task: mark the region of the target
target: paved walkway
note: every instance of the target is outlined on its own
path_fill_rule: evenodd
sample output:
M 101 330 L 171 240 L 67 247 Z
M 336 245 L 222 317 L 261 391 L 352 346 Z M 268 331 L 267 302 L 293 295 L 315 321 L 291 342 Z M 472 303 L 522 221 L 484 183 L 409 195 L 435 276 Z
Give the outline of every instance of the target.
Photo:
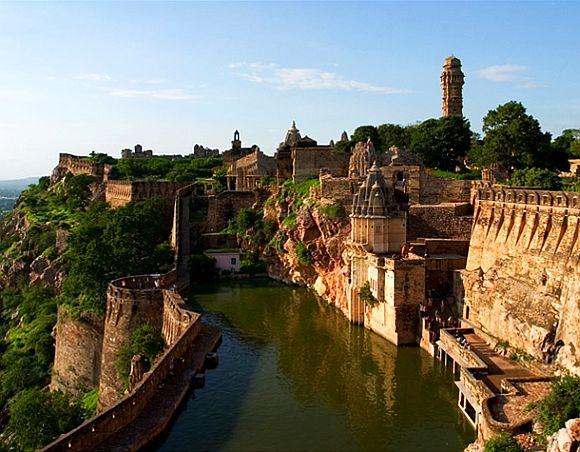
M 498 354 L 480 337 L 474 333 L 468 333 L 464 335 L 471 347 L 471 350 L 479 356 L 489 368 L 489 373 L 481 377 L 482 381 L 496 394 L 501 393 L 501 381 L 506 378 L 527 377 L 537 376 L 530 371 L 511 359 L 508 359 Z
M 107 439 L 103 444 L 94 450 L 98 451 L 135 451 L 145 447 L 160 436 L 170 425 L 180 407 L 190 394 L 191 378 L 203 367 L 206 354 L 216 349 L 221 338 L 221 332 L 216 328 L 203 325 L 194 343 L 193 352 L 190 356 L 189 365 L 184 372 L 167 379 L 161 389 L 143 410 L 137 419 L 126 427 Z

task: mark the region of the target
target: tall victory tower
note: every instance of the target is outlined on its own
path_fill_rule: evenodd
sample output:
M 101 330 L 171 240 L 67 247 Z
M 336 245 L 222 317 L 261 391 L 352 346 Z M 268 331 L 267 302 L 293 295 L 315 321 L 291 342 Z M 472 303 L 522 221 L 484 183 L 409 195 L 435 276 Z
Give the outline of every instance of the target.
M 462 92 L 462 88 L 464 84 L 464 75 L 461 69 L 461 61 L 453 55 L 445 59 L 441 76 L 441 85 L 443 92 L 443 103 L 442 116 L 463 116 L 462 107 L 463 109 Z

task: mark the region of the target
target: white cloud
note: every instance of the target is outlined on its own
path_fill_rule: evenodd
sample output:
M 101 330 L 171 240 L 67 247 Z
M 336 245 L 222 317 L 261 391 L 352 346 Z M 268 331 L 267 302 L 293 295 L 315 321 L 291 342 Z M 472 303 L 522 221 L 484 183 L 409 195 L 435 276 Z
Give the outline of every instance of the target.
M 411 91 L 387 86 L 375 85 L 370 83 L 349 79 L 337 73 L 314 68 L 283 68 L 271 63 L 234 63 L 229 65 L 229 68 L 233 70 L 235 75 L 243 79 L 254 83 L 271 85 L 279 89 L 298 89 L 302 90 L 317 89 L 329 89 L 351 91 L 359 91 L 383 94 L 395 94 L 408 93 Z
M 526 66 L 510 64 L 504 64 L 500 65 L 493 65 L 482 69 L 478 71 L 478 77 L 495 82 L 509 82 L 514 83 L 518 86 L 524 88 L 539 88 L 546 87 L 546 84 L 536 81 L 524 74 L 529 70 Z
M 118 89 L 109 92 L 109 94 L 116 97 L 133 98 L 146 98 L 166 100 L 189 100 L 196 99 L 199 97 L 186 92 L 181 89 L 171 89 L 149 90 L 128 90 Z
M 83 74 L 76 77 L 76 78 L 80 80 L 93 81 L 99 82 L 104 81 L 113 81 L 114 79 L 110 76 L 106 74 L 90 73 L 88 74 Z

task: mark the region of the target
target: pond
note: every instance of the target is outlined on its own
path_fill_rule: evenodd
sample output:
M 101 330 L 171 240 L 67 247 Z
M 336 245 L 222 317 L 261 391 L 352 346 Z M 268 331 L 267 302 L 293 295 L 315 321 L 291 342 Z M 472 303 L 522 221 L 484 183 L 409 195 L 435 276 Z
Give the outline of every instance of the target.
M 396 347 L 370 331 L 350 324 L 340 312 L 319 299 L 308 289 L 287 286 L 268 280 L 247 282 L 233 282 L 210 286 L 195 286 L 188 295 L 192 308 L 203 311 L 206 322 L 219 326 L 223 333 L 223 343 L 219 350 L 219 367 L 207 372 L 205 389 L 196 390 L 195 396 L 180 413 L 169 433 L 159 446 L 159 450 L 246 450 L 259 451 L 314 450 L 460 451 L 474 439 L 474 432 L 457 409 L 457 392 L 449 372 L 419 347 Z

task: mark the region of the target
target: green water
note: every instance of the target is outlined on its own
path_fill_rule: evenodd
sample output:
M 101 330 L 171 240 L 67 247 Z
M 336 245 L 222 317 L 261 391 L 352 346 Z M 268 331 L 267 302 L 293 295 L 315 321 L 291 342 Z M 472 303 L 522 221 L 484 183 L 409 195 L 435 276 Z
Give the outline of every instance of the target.
M 397 348 L 373 333 L 349 324 L 340 312 L 320 301 L 307 289 L 287 287 L 271 281 L 225 284 L 211 287 L 196 287 L 189 295 L 192 307 L 203 310 L 206 321 L 219 326 L 223 333 L 223 343 L 219 350 L 220 363 L 217 369 L 207 372 L 206 387 L 196 391 L 195 399 L 189 402 L 160 446 L 160 450 L 244 450 L 261 451 L 316 450 L 459 451 L 473 439 L 473 432 L 456 408 L 457 395 L 450 374 L 418 347 Z

